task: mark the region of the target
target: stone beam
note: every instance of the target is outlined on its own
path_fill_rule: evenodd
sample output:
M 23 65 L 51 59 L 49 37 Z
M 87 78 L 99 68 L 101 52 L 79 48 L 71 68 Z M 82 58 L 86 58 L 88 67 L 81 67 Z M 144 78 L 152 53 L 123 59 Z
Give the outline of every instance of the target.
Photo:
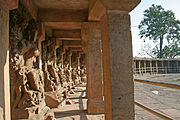
M 53 33 L 53 37 L 58 38 L 70 38 L 68 39 L 73 38 L 81 38 L 81 31 L 79 30 L 54 30 Z
M 64 40 L 68 41 L 67 40 L 73 41 L 72 40 L 78 41 L 76 40 L 81 40 L 81 38 L 55 38 L 58 40 L 62 40 L 60 41 Z
M 81 29 L 81 26 L 82 22 L 44 22 L 45 26 L 49 27 L 53 29 L 58 29 L 67 30 L 80 29 Z
M 61 55 L 64 55 L 66 53 L 66 49 L 64 47 L 61 53 Z
M 44 44 L 44 47 L 47 47 L 56 42 L 56 38 L 50 38 L 46 44 Z
M 60 47 L 61 45 L 62 47 L 62 41 L 57 39 L 56 40 L 56 46 L 55 47 L 56 49 Z
M 70 51 L 75 52 L 82 52 L 82 50 L 83 52 L 82 47 L 73 47 L 75 48 L 70 48 L 69 47 Z
M 45 26 L 45 31 L 48 36 L 51 37 L 53 36 L 53 32 L 52 28 L 48 27 Z
M 4 0 L 8 6 L 9 10 L 12 10 L 18 8 L 18 0 Z
M 87 16 L 88 12 L 89 11 L 81 10 L 66 10 L 52 9 L 42 8 L 44 9 L 39 9 L 39 16 L 38 16 L 40 21 L 43 22 L 82 22 L 87 21 L 88 15 Z
M 68 47 L 82 47 L 81 42 L 82 41 L 63 41 L 63 47 L 67 48 Z
M 101 1 L 107 10 L 113 10 L 124 11 L 129 12 L 133 10 L 140 2 L 142 0 L 101 0 Z
M 33 4 L 32 0 L 21 0 L 21 1 L 27 9 L 32 17 L 32 18 L 37 19 L 37 11 L 38 11 L 37 7 Z
M 142 0 L 89 0 L 89 9 L 88 20 L 91 21 L 100 21 L 101 17 L 105 14 L 106 14 L 106 10 L 111 11 L 120 11 L 129 12 L 133 10 L 140 2 Z
M 91 21 L 100 21 L 101 17 L 106 13 L 106 10 L 103 4 L 102 4 L 101 0 L 89 0 L 89 7 L 88 20 Z

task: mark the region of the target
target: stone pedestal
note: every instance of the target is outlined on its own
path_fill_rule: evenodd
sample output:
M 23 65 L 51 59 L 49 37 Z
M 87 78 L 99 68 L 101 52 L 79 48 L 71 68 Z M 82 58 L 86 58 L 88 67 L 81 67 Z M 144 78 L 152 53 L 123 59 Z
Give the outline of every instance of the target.
M 9 71 L 9 9 L 6 3 L 5 4 L 5 0 L 0 0 L 0 14 L 1 18 L 0 19 L 0 111 L 0 118 L 4 117 L 5 120 L 11 120 L 10 113 L 10 88 Z M 1 115 L 3 114 L 3 116 Z M 3 110 L 3 113 L 2 112 Z
M 102 30 L 103 62 L 104 86 L 105 106 L 105 119 L 108 120 L 134 120 L 134 87 L 133 78 L 132 57 L 132 43 L 130 27 L 130 18 L 129 14 L 125 12 L 110 11 L 107 13 L 107 17 L 104 17 L 102 23 Z
M 101 49 L 102 51 L 101 44 L 101 28 L 99 23 L 94 22 L 91 22 L 87 23 L 83 23 L 82 30 L 82 40 L 85 40 L 86 42 L 87 50 L 86 48 L 87 58 L 87 65 L 88 85 L 88 96 L 87 109 L 88 113 L 92 113 L 90 114 L 96 113 L 94 114 L 100 113 L 104 113 L 104 107 L 103 96 L 102 71 L 102 56 Z

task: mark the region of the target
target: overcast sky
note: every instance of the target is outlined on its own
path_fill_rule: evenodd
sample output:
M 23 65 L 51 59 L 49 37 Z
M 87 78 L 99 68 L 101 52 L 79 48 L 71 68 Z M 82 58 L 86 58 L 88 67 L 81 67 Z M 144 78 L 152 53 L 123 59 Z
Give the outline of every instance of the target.
M 158 5 L 162 5 L 162 7 L 166 10 L 172 10 L 175 14 L 176 18 L 180 20 L 180 0 L 141 0 L 141 3 L 130 13 L 131 17 L 131 29 L 132 33 L 133 49 L 133 56 L 136 57 L 134 56 L 139 56 L 138 53 L 139 51 L 140 53 L 141 47 L 144 43 L 145 44 L 142 39 L 140 39 L 139 35 L 138 37 L 139 31 L 138 26 L 140 23 L 140 22 L 143 18 L 143 11 L 144 11 L 148 8 L 153 4 Z M 151 41 L 148 42 L 151 44 Z M 147 42 L 149 41 L 147 40 L 146 40 Z

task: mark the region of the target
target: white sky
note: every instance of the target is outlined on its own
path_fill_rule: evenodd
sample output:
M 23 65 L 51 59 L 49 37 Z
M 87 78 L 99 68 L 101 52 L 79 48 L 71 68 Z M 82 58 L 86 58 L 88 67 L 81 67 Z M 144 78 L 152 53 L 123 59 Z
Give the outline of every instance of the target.
M 139 51 L 140 53 L 141 47 L 144 43 L 142 38 L 141 40 L 139 36 L 138 37 L 139 31 L 138 26 L 140 23 L 140 22 L 143 18 L 143 11 L 144 11 L 148 8 L 153 4 L 158 5 L 162 5 L 162 7 L 166 10 L 172 10 L 175 14 L 176 18 L 180 20 L 180 0 L 141 0 L 141 3 L 130 13 L 131 17 L 131 29 L 132 33 L 133 49 L 133 55 L 134 57 L 137 56 L 141 57 L 138 54 Z M 148 41 L 150 42 L 149 43 L 153 42 L 146 39 L 146 44 Z

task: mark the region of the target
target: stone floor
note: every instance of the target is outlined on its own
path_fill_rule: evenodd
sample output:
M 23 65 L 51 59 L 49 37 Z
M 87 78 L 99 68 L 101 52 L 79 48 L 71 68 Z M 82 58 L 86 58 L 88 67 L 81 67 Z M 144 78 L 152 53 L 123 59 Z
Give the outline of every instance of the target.
M 145 105 L 150 108 L 159 112 L 165 114 L 169 116 L 175 120 L 180 120 L 180 90 L 173 89 L 164 87 L 160 87 L 152 85 L 144 84 L 135 82 L 135 99 L 136 101 Z M 180 84 L 180 79 L 179 81 L 180 75 L 180 74 L 164 74 L 150 75 L 146 74 L 148 75 L 139 76 L 135 76 L 135 78 L 147 79 L 149 80 L 162 82 L 166 82 L 176 84 Z M 161 119 L 148 112 L 137 106 L 135 106 L 135 108 L 136 120 L 161 120 Z M 159 92 L 155 94 L 151 91 L 154 91 Z
M 73 91 L 74 91 L 74 94 L 70 94 L 69 97 L 69 102 L 72 103 L 68 105 L 68 104 L 57 107 L 59 108 L 54 109 L 56 119 L 59 120 L 104 120 L 104 115 L 102 114 L 91 115 L 87 115 L 86 108 L 86 103 L 87 99 L 85 89 L 86 91 L 86 83 L 82 83 L 82 84 L 77 85 Z M 145 92 L 147 87 L 146 85 L 143 89 L 142 86 L 145 86 L 140 83 L 135 83 L 135 100 L 157 111 L 165 114 L 173 118 L 175 119 L 173 120 L 180 120 L 180 110 L 178 110 L 170 106 L 163 103 L 159 100 L 149 94 Z M 159 118 L 141 108 L 137 106 L 135 106 L 135 120 L 161 120 L 161 118 Z
M 65 104 L 61 106 L 57 107 L 59 108 L 54 109 L 56 119 L 59 120 L 104 120 L 104 115 L 102 114 L 91 115 L 87 115 L 86 108 L 87 97 L 86 96 L 86 84 L 84 83 L 77 85 L 73 91 L 74 91 L 74 94 L 70 94 L 69 97 L 69 102 L 72 104 Z

